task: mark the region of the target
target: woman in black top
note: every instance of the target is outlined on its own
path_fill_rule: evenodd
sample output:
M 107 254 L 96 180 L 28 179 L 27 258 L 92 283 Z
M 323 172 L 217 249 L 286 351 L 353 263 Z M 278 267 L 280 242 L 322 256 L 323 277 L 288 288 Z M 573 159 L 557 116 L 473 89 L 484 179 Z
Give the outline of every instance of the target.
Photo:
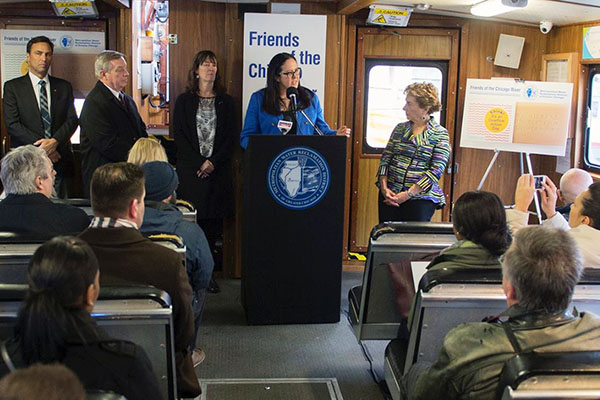
M 0 377 L 17 368 L 21 368 L 37 363 L 61 363 L 75 372 L 87 390 L 111 391 L 123 395 L 130 400 L 161 399 L 159 388 L 149 360 L 143 350 L 134 343 L 110 338 L 92 319 L 90 315 L 100 291 L 98 262 L 91 248 L 79 239 L 72 237 L 56 237 L 38 248 L 31 259 L 28 270 L 29 290 L 19 313 L 14 338 L 1 344 L 3 348 L 0 366 Z
M 173 131 L 177 149 L 177 172 L 180 184 L 177 190 L 177 197 L 192 203 L 197 211 L 197 221 L 206 234 L 211 249 L 215 255 L 215 243 L 221 239 L 223 230 L 223 219 L 233 215 L 233 197 L 231 167 L 230 163 L 236 134 L 235 111 L 232 97 L 226 94 L 221 82 L 216 55 L 212 51 L 204 50 L 195 55 L 188 79 L 188 85 L 185 92 L 178 96 L 174 107 L 173 124 Z M 217 270 L 221 260 L 215 259 Z

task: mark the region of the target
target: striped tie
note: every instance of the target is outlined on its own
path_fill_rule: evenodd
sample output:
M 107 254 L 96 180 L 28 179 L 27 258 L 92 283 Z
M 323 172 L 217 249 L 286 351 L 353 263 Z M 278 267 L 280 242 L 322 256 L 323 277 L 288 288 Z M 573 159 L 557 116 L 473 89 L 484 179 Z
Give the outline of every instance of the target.
M 46 89 L 46 82 L 42 80 L 39 81 L 40 89 L 39 95 L 40 99 L 40 112 L 43 125 L 44 129 L 44 134 L 45 138 L 51 138 L 51 117 L 49 112 L 47 92 Z

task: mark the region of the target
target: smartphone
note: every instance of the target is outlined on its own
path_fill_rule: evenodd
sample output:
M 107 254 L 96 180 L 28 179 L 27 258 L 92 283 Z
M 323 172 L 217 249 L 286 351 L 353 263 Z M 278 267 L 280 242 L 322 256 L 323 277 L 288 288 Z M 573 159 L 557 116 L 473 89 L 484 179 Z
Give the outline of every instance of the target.
M 542 183 L 545 183 L 546 177 L 545 175 L 534 175 L 535 189 L 543 189 Z

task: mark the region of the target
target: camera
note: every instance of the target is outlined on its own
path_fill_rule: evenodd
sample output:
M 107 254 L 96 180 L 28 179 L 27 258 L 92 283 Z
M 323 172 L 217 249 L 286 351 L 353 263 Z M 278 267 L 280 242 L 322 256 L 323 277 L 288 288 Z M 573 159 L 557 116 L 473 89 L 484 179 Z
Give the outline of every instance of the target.
M 553 23 L 549 21 L 541 21 L 540 24 L 540 31 L 544 34 L 548 34 L 551 30 L 553 26 Z
M 545 175 L 534 175 L 535 189 L 543 189 L 542 183 L 545 183 L 546 177 Z

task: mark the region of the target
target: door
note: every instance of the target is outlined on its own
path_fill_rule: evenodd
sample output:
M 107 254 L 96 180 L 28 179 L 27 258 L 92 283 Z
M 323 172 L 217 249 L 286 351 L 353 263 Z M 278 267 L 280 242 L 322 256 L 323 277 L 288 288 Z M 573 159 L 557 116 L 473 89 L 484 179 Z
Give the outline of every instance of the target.
M 402 109 L 404 102 L 403 88 L 410 83 L 427 81 L 437 86 L 441 93 L 442 111 L 434 116 L 448 131 L 453 144 L 456 109 L 456 88 L 458 77 L 458 61 L 459 29 L 422 29 L 408 28 L 389 30 L 374 28 L 359 28 L 357 32 L 357 50 L 356 89 L 352 170 L 352 188 L 350 220 L 350 251 L 367 251 L 370 230 L 378 223 L 376 176 L 380 157 L 394 126 L 406 119 Z M 452 180 L 448 169 L 440 183 L 444 191 L 447 205 L 451 204 L 450 196 Z M 448 221 L 450 216 L 448 206 L 434 214 L 433 221 Z

